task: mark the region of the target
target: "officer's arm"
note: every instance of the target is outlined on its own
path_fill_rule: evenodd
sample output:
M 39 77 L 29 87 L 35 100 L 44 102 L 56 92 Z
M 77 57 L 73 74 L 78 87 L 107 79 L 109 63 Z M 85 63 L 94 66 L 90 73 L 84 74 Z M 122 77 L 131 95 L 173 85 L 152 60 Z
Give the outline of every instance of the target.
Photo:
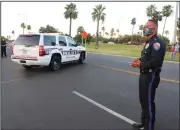
M 161 51 L 160 48 L 161 48 L 160 44 L 156 42 L 157 43 L 153 43 L 152 45 L 151 52 L 151 58 L 149 62 L 141 62 L 141 65 L 142 69 L 146 69 L 144 70 L 149 69 L 156 68 L 161 62 L 162 58 L 163 59 L 162 55 L 163 56 Z

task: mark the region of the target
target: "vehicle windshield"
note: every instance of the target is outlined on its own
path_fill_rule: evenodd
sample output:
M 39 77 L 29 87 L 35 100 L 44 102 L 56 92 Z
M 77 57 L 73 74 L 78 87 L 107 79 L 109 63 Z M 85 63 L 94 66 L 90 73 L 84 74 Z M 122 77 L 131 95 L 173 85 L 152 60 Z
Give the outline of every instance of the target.
M 15 45 L 39 45 L 40 35 L 20 35 L 15 42 Z

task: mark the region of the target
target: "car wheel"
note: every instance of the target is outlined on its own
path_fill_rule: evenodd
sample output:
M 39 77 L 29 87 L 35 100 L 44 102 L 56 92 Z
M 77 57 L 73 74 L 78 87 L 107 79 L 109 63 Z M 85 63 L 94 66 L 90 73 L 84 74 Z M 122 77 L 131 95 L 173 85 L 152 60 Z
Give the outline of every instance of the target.
M 80 65 L 81 64 L 83 64 L 85 59 L 85 53 L 83 52 L 81 52 L 79 60 Z
M 53 56 L 53 57 L 49 66 L 51 70 L 56 71 L 60 69 L 61 63 L 61 58 L 58 56 Z

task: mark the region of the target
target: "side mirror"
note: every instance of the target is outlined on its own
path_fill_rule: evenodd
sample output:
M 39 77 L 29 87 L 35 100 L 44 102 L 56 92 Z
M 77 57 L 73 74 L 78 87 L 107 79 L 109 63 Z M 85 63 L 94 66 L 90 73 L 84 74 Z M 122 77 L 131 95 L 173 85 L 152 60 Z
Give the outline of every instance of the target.
M 51 42 L 51 45 L 54 46 L 57 44 L 55 42 Z
M 78 45 L 77 44 L 73 44 L 73 46 L 77 47 Z

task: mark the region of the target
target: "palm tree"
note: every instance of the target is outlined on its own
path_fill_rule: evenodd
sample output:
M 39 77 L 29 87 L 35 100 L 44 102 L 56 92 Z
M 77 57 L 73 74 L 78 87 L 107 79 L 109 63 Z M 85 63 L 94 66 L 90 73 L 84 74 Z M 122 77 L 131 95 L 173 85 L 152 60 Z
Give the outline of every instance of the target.
M 173 8 L 171 5 L 166 5 L 164 6 L 163 7 L 162 12 L 162 16 L 165 17 L 164 25 L 162 35 L 163 36 L 166 23 L 167 18 L 172 15 L 173 11 L 172 7 Z
M 103 38 L 104 36 L 105 27 L 103 25 L 102 29 L 103 33 Z
M 143 34 L 143 30 L 144 26 L 142 25 L 141 26 L 140 24 L 139 29 L 141 32 L 141 36 Z
M 98 47 L 98 43 L 99 33 L 98 35 L 99 29 L 99 23 L 100 21 L 104 22 L 106 14 L 104 12 L 105 8 L 101 3 L 100 5 L 96 5 L 94 9 L 93 7 L 92 17 L 93 21 L 97 21 L 97 25 L 96 38 L 96 48 L 95 46 L 96 50 Z
M 119 29 L 116 30 L 116 31 L 119 36 Z
M 116 30 L 118 37 L 119 37 L 119 29 Z M 119 38 L 118 39 L 118 44 L 119 42 Z
M 31 26 L 30 24 L 29 26 L 28 24 L 27 29 L 29 32 L 30 34 Z
M 110 34 L 113 39 L 114 32 L 114 28 L 112 28 Z
M 158 29 L 158 21 L 162 21 L 162 12 L 158 11 L 157 12 L 157 7 L 155 5 L 151 5 L 146 8 L 146 13 L 148 17 L 154 20 L 157 26 Z
M 169 33 L 169 31 L 167 29 L 165 32 L 166 36 L 166 38 Z
M 71 3 L 69 5 L 68 3 L 65 7 L 65 11 L 66 10 L 64 13 L 64 17 L 67 19 L 70 19 L 69 32 L 69 36 L 71 36 L 71 31 L 72 23 L 72 19 L 75 19 L 73 20 L 77 19 L 78 15 L 77 9 L 75 4 Z
M 23 34 L 24 34 L 24 30 L 26 27 L 25 23 L 21 23 L 21 25 L 20 25 L 23 30 Z
M 133 18 L 131 21 L 132 27 L 133 25 L 132 30 L 131 42 L 132 44 L 133 36 L 134 26 L 136 23 L 136 18 Z

